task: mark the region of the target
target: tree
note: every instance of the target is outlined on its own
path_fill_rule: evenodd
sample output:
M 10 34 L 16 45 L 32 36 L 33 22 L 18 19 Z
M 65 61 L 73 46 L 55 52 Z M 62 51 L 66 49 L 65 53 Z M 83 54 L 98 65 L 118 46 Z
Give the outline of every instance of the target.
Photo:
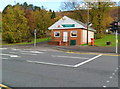
M 24 15 L 25 15 L 24 12 L 24 11 L 20 5 L 18 4 L 13 7 L 9 5 L 4 11 L 3 16 L 3 24 L 2 22 L 3 26 L 3 40 L 4 40 L 10 43 L 21 42 L 24 40 L 27 40 L 29 35 L 29 30 L 28 32 L 29 27 L 27 25 L 27 20 Z
M 61 9 L 64 11 L 68 10 L 66 11 L 72 11 L 72 13 L 73 11 L 72 16 L 68 15 L 71 17 L 77 20 L 81 21 L 85 23 L 86 23 L 87 19 L 86 16 L 87 18 L 87 13 L 86 6 L 85 2 L 82 2 L 74 0 L 75 1 L 71 0 L 67 0 L 69 1 L 63 2 L 61 4 Z
M 90 11 L 90 21 L 91 21 L 93 25 L 92 28 L 93 26 L 96 30 L 96 34 L 95 38 L 98 38 L 99 39 L 103 37 L 104 36 L 104 32 L 106 28 L 106 26 L 113 20 L 109 17 L 111 16 L 108 14 L 110 6 L 110 5 L 114 5 L 114 3 L 112 2 L 96 2 L 92 3 L 89 3 L 92 9 Z M 107 17 L 109 18 L 106 18 Z M 106 22 L 107 21 L 109 22 Z
M 51 20 L 52 19 L 56 18 L 56 15 L 54 11 L 53 11 L 51 16 Z
M 37 37 L 45 37 L 46 35 L 47 30 L 48 32 L 48 28 L 51 24 L 51 16 L 48 11 L 47 11 L 43 9 L 39 11 L 35 11 L 34 14 L 36 25 L 37 33 Z
M 32 38 L 34 34 L 35 33 L 33 33 L 35 28 L 36 28 L 35 20 L 34 13 L 32 10 L 28 9 L 26 9 L 25 12 L 25 16 L 27 20 L 28 24 L 27 25 L 29 26 L 30 38 Z
M 88 1 L 90 0 L 83 0 L 86 2 L 80 2 L 69 0 L 68 2 L 64 2 L 62 5 L 62 7 L 65 7 L 62 9 L 67 10 L 72 10 L 74 13 L 74 17 L 72 18 L 76 18 L 76 19 L 81 21 L 85 23 L 88 23 L 88 16 L 89 18 L 89 22 L 92 22 L 93 26 L 92 27 L 96 29 L 96 38 L 101 38 L 103 37 L 104 31 L 106 29 L 106 25 L 107 27 L 111 21 L 112 23 L 112 19 L 110 15 L 108 14 L 109 10 L 110 7 L 115 5 L 114 2 L 110 1 L 110 0 L 106 2 L 101 2 L 101 0 L 98 0 L 98 2 L 94 2 L 94 0 L 93 1 L 91 0 L 91 2 Z M 107 17 L 109 18 L 106 18 Z M 109 22 L 106 22 L 107 21 Z
M 29 7 L 28 6 L 27 2 L 24 2 L 23 5 L 22 5 L 25 10 Z

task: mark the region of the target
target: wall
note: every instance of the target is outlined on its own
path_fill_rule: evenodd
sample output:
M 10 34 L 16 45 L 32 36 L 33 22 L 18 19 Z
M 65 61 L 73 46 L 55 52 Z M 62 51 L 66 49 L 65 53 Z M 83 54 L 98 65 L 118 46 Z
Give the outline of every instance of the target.
M 87 41 L 87 30 L 82 30 L 82 44 L 85 44 Z M 91 38 L 94 38 L 94 32 L 90 31 L 88 31 L 88 42 L 91 42 Z
M 76 40 L 76 45 L 78 45 L 82 44 L 82 29 L 55 29 L 57 30 L 52 30 L 51 32 L 52 40 L 54 41 L 63 41 L 63 34 L 64 30 L 66 32 L 68 32 L 68 42 L 67 43 L 63 42 L 62 43 L 62 45 L 70 45 L 70 40 Z M 70 37 L 70 31 L 77 31 L 77 37 Z M 60 37 L 54 37 L 54 31 L 60 31 Z

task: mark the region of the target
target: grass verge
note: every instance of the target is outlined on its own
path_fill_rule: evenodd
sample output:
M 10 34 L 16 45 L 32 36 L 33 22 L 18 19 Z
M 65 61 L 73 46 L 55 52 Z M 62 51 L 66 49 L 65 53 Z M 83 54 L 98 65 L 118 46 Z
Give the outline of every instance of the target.
M 111 47 L 117 46 L 116 45 L 116 36 L 113 34 L 107 34 L 101 39 L 95 39 L 94 43 L 95 41 L 94 45 L 97 46 Z M 111 42 L 111 45 L 106 45 L 106 42 Z M 82 44 L 82 46 L 88 45 L 86 44 Z M 87 44 L 90 45 L 91 45 L 91 43 Z M 120 36 L 120 34 L 119 36 L 118 39 Z M 119 46 L 120 46 L 120 45 L 119 44 Z
M 2 43 L 2 45 L 19 45 L 30 44 L 34 44 L 34 38 L 31 42 L 27 42 L 17 43 L 11 43 L 13 44 L 7 43 Z M 46 38 L 42 38 L 36 39 L 36 43 L 48 41 L 52 38 L 48 37 Z

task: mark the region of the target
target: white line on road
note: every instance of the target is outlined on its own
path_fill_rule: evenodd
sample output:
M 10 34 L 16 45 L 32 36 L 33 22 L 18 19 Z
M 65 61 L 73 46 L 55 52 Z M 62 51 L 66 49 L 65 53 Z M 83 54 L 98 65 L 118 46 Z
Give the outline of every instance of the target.
M 112 75 L 115 75 L 115 73 L 112 73 Z
M 99 57 L 103 55 L 101 54 L 98 55 L 90 59 L 80 63 L 75 65 L 74 67 L 78 67 L 89 62 L 94 60 Z
M 108 86 L 103 86 L 105 88 Z
M 44 64 L 49 65 L 58 66 L 69 67 L 73 67 L 74 69 L 74 65 L 70 65 L 62 64 L 51 63 L 45 62 L 34 61 L 26 60 L 28 62 L 33 63 Z
M 9 48 L 0 48 L 0 49 L 4 50 Z
M 13 48 L 10 50 L 20 50 L 22 49 L 17 49 Z
M 20 53 L 23 54 L 33 55 L 37 55 L 37 54 L 25 53 Z
M 20 57 L 18 55 L 6 54 L 0 54 L 0 55 L 4 55 L 12 57 Z
M 27 62 L 32 63 L 44 64 L 49 65 L 59 66 L 68 67 L 76 68 L 80 66 L 93 60 L 103 55 L 101 54 L 98 55 L 88 60 L 75 65 L 71 65 L 63 64 L 58 64 L 54 63 L 42 62 L 38 61 L 26 60 Z
M 43 53 L 45 52 L 33 51 L 21 51 L 19 52 L 24 52 L 35 53 Z
M 54 55 L 50 55 L 53 57 L 59 57 L 66 58 L 70 58 L 83 59 L 88 59 L 90 58 L 80 57 L 76 57 L 70 56 L 66 56 Z
M 113 78 L 111 75 L 109 78 Z
M 8 52 L 11 53 L 17 53 L 15 52 Z
M 7 58 L 6 58 L 0 57 L 0 59 L 9 59 Z

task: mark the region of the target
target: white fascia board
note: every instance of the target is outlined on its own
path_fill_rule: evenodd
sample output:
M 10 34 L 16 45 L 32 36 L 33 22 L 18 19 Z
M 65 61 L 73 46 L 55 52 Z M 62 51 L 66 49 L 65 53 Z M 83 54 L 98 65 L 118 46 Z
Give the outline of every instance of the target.
M 85 28 L 85 27 L 71 19 L 65 16 L 64 17 L 63 16 L 64 20 L 62 18 L 55 23 L 47 29 L 50 29 L 48 30 L 53 29 L 63 29 L 76 28 Z M 64 24 L 75 24 L 75 27 L 56 27 L 59 25 L 63 25 Z
M 58 27 L 54 28 L 50 28 L 49 30 L 60 29 L 77 29 L 81 27 L 62 27 L 56 28 Z M 82 28 L 80 29 L 84 29 L 86 28 Z

